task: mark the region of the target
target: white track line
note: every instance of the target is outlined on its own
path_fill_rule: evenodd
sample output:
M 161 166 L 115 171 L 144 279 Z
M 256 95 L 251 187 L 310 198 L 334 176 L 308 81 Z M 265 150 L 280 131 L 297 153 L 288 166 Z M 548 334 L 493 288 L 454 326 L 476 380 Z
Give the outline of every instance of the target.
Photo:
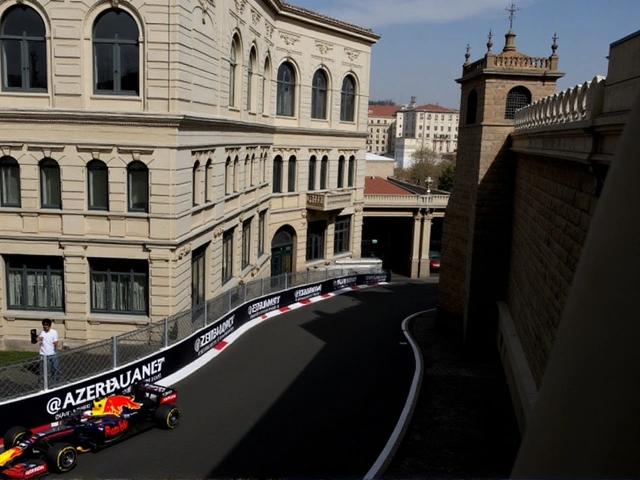
M 409 332 L 408 327 L 408 323 L 415 317 L 424 313 L 435 311 L 435 308 L 417 312 L 404 319 L 402 323 L 402 330 L 413 350 L 416 364 L 416 368 L 408 396 L 404 407 L 395 428 L 381 453 L 374 464 L 364 477 L 364 480 L 371 480 L 380 476 L 388 466 L 405 433 L 414 410 L 422 381 L 423 371 L 423 361 L 422 354 L 417 344 Z

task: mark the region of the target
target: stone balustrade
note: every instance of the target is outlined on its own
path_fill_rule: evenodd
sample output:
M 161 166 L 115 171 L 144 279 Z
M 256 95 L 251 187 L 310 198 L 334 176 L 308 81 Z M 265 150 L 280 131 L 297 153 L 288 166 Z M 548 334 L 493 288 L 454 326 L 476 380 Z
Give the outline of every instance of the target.
M 586 120 L 594 120 L 602 111 L 604 97 L 605 77 L 596 75 L 592 80 L 547 97 L 518 110 L 515 115 L 515 130 L 517 131 Z
M 388 207 L 390 208 L 400 206 L 433 207 L 443 208 L 447 206 L 449 198 L 449 195 L 435 195 L 431 194 L 421 195 L 403 195 L 381 194 L 365 194 L 365 206 Z
M 470 64 L 463 65 L 463 75 L 467 75 L 471 73 L 485 69 L 502 68 L 534 69 L 547 70 L 555 70 L 557 61 L 553 62 L 555 57 L 532 57 L 524 55 L 516 56 L 502 56 L 489 53 L 482 58 Z

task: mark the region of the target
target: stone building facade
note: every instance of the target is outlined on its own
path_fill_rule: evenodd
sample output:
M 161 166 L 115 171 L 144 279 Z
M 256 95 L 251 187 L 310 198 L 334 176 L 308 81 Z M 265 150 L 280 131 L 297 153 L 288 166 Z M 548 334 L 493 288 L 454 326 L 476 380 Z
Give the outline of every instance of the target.
M 210 0 L 53 2 L 7 0 L 0 5 L 3 57 L 0 97 L 0 344 L 7 348 L 20 347 L 45 316 L 53 319 L 65 345 L 75 346 L 123 332 L 187 309 L 239 284 L 256 278 L 324 266 L 338 258 L 359 257 L 360 249 L 371 46 L 380 38 L 374 32 L 278 1 Z

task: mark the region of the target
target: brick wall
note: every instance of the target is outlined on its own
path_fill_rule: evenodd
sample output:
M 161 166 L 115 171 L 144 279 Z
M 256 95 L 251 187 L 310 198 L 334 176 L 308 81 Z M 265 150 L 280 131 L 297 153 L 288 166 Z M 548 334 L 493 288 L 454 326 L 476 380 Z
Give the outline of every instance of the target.
M 541 382 L 582 248 L 597 201 L 596 191 L 597 179 L 588 165 L 531 155 L 518 155 L 515 181 L 511 259 L 508 275 L 507 302 L 530 368 L 538 388 Z

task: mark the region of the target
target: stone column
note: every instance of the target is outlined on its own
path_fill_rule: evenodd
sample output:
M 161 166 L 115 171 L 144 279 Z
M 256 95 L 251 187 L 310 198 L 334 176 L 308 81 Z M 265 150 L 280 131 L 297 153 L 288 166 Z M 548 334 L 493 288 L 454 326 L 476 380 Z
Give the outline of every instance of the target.
M 420 271 L 419 276 L 421 278 L 428 278 L 430 275 L 430 265 L 429 258 L 430 242 L 432 223 L 432 215 L 428 213 L 423 216 L 421 244 Z
M 149 247 L 149 293 L 148 297 L 149 307 L 149 317 L 151 322 L 158 321 L 187 306 L 187 304 L 182 298 L 182 292 L 174 292 L 172 286 L 172 279 L 177 276 L 177 268 L 172 272 L 171 252 L 170 247 Z M 190 244 L 181 249 L 181 253 L 180 260 L 187 256 L 191 248 Z M 179 282 L 180 279 L 176 278 L 176 283 L 183 284 L 185 282 Z
M 89 280 L 89 267 L 86 255 L 86 246 L 74 244 L 62 244 L 64 264 L 65 322 L 64 331 L 58 326 L 58 332 L 64 344 L 70 347 L 84 345 L 90 336 L 87 316 L 91 308 L 90 304 L 91 298 Z
M 420 270 L 420 249 L 422 233 L 422 223 L 423 215 L 420 213 L 418 213 L 413 216 L 414 221 L 413 226 L 412 253 L 410 259 L 411 264 L 410 271 L 410 278 L 418 278 Z

